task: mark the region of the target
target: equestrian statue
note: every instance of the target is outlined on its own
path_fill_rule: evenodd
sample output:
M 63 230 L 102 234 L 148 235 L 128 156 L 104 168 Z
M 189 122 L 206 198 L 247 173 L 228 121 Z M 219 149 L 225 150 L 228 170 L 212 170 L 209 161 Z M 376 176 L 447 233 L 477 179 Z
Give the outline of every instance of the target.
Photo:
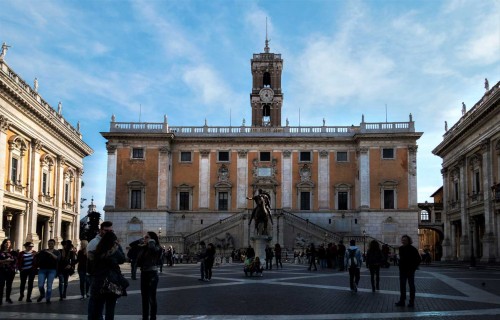
M 248 200 L 255 200 L 255 206 L 252 212 L 251 217 L 249 221 L 249 226 L 255 218 L 255 230 L 257 235 L 268 235 L 267 224 L 269 219 L 272 225 L 273 223 L 270 206 L 270 196 L 266 191 L 265 193 L 262 189 L 258 189 L 258 194 L 252 197 L 247 197 Z

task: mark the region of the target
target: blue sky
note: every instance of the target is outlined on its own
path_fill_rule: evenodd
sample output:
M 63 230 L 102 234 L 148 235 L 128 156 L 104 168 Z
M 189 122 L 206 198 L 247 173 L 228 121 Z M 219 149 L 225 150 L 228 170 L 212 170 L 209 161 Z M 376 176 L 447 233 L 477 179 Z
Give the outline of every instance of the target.
M 63 116 L 75 126 L 79 120 L 84 141 L 96 152 L 85 160 L 83 197 L 89 199 L 93 196 L 99 212 L 104 206 L 107 157 L 104 138 L 98 132 L 108 131 L 112 113 L 121 122 L 143 121 L 162 122 L 165 113 L 171 126 L 202 126 L 206 118 L 208 125 L 241 125 L 243 118 L 249 123 L 251 116 L 249 97 L 251 86 L 250 60 L 253 53 L 263 52 L 267 17 L 271 52 L 283 54 L 284 64 L 282 88 L 284 92 L 283 123 L 287 117 L 292 126 L 300 124 L 304 126 L 320 126 L 324 117 L 329 126 L 359 125 L 363 113 L 367 122 L 384 122 L 387 114 L 387 121 L 407 121 L 412 112 L 417 131 L 425 132 L 418 142 L 418 202 L 433 201 L 428 197 L 442 185 L 441 159 L 430 153 L 442 139 L 445 119 L 450 127 L 460 118 L 462 101 L 470 108 L 484 95 L 484 77 L 493 85 L 500 80 L 500 2 L 495 0 L 417 1 L 217 1 L 159 1 L 38 1 L 0 0 L 0 41 L 12 45 L 4 59 L 27 83 L 38 77 L 40 95 L 56 109 L 59 101 L 63 103 Z

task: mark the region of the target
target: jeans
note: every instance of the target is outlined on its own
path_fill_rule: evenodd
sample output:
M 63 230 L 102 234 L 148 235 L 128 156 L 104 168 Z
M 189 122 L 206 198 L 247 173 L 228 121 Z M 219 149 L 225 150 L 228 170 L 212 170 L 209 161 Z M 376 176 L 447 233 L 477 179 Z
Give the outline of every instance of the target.
M 2 302 L 3 296 L 3 291 L 5 286 L 6 295 L 6 299 L 10 299 L 10 296 L 12 288 L 12 284 L 15 276 L 15 272 L 13 270 L 9 270 L 7 271 L 4 270 L 0 271 L 0 303 Z
M 68 285 L 69 277 L 69 273 L 66 271 L 62 271 L 62 272 L 58 274 L 59 284 L 59 296 L 62 298 L 66 298 L 66 293 Z
M 372 288 L 373 290 L 377 289 L 377 290 L 379 289 L 380 273 L 380 265 L 378 265 L 374 266 L 370 265 L 369 270 L 370 270 L 371 282 Z
M 278 266 L 281 266 L 282 269 L 283 267 L 281 260 L 281 256 L 277 256 L 275 257 L 276 263 L 276 268 L 278 268 Z
M 404 302 L 406 299 L 406 283 L 407 281 L 409 286 L 410 292 L 410 298 L 409 303 L 413 303 L 415 299 L 415 286 L 414 279 L 415 271 L 406 271 L 400 270 L 399 276 L 400 284 L 400 302 Z
M 115 309 L 117 298 L 117 296 L 113 295 L 105 296 L 101 296 L 97 297 L 96 295 L 91 295 L 88 306 L 88 320 L 102 320 L 104 306 L 106 306 L 105 316 L 105 320 L 113 320 L 114 318 Z
M 87 276 L 86 272 L 78 272 L 79 276 L 80 292 L 82 297 L 88 296 L 89 294 L 90 283 L 90 279 L 89 276 Z
M 350 267 L 349 270 L 350 286 L 351 290 L 354 290 L 356 284 L 356 288 L 359 283 L 360 279 L 360 268 L 354 267 Z
M 131 260 L 131 277 L 134 281 L 136 279 L 137 267 L 137 260 L 135 259 L 133 260 Z
M 156 298 L 157 288 L 159 280 L 157 271 L 141 271 L 141 286 L 142 308 L 142 314 L 143 320 L 156 319 L 157 311 L 157 300 Z
M 27 299 L 30 299 L 31 297 L 34 281 L 36 271 L 35 270 L 30 268 L 31 269 L 21 270 L 20 273 L 20 298 L 24 297 L 24 292 L 26 284 L 26 281 L 28 281 L 27 295 Z
M 269 269 L 269 265 L 271 270 L 272 270 L 272 258 L 266 258 L 266 270 Z
M 40 269 L 38 275 L 38 285 L 41 297 L 46 297 L 46 301 L 50 301 L 51 296 L 52 292 L 52 285 L 56 275 L 56 269 Z M 46 293 L 44 287 L 45 283 L 45 280 L 47 280 L 47 288 Z

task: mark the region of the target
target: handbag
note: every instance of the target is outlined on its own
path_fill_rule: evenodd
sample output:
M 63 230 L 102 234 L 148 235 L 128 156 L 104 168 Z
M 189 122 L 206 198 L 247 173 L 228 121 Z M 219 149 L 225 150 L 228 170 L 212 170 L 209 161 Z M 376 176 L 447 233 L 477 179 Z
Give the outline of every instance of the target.
M 129 281 L 125 278 L 121 272 L 117 270 L 110 270 L 104 281 L 103 285 L 100 291 L 101 294 L 114 294 L 118 296 L 126 296 L 126 289 L 129 285 Z
M 100 293 L 104 295 L 114 294 L 114 295 L 118 296 L 122 296 L 124 291 L 122 287 L 121 286 L 110 281 L 109 278 L 105 278 L 103 285 L 101 288 Z

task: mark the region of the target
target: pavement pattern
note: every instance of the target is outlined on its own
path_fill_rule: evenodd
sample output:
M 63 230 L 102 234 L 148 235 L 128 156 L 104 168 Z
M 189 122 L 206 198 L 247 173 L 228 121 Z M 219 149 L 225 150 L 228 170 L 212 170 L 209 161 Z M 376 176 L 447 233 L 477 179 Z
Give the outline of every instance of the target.
M 364 266 L 361 270 L 361 280 L 356 293 L 350 291 L 348 273 L 326 269 L 308 272 L 306 265 L 284 264 L 284 268 L 265 270 L 262 277 L 245 277 L 242 264 L 234 263 L 214 267 L 214 275 L 210 282 L 199 281 L 199 266 L 195 264 L 178 264 L 172 267 L 165 267 L 160 275 L 157 297 L 158 305 L 158 319 L 217 320 L 241 319 L 276 320 L 363 319 L 478 319 L 487 320 L 500 319 L 500 270 L 488 270 L 423 266 L 416 272 L 416 299 L 414 308 L 394 306 L 399 299 L 399 283 L 397 266 L 381 270 L 380 290 L 372 292 L 369 272 Z M 88 299 L 80 300 L 78 275 L 71 276 L 66 300 L 59 302 L 58 279 L 54 281 L 52 304 L 48 305 L 43 302 L 36 303 L 39 293 L 35 283 L 31 303 L 17 301 L 19 296 L 19 276 L 15 279 L 12 296 L 13 304 L 4 303 L 0 307 L 0 319 L 86 319 Z M 141 319 L 140 279 L 131 281 L 127 297 L 120 298 L 116 307 L 115 320 Z M 122 270 L 126 277 L 130 279 L 130 266 L 124 263 Z

